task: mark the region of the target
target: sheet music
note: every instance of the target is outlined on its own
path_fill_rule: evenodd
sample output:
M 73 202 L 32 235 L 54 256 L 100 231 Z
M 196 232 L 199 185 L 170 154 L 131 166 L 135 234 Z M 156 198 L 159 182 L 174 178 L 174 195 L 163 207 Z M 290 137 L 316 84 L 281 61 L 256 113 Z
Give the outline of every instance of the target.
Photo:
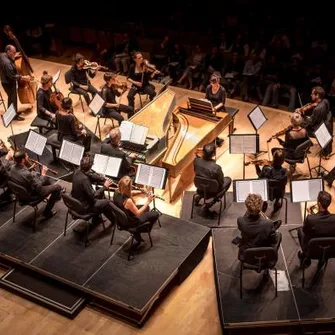
M 133 123 L 128 121 L 123 121 L 120 126 L 121 137 L 121 141 L 130 141 L 132 129 L 133 127 Z
M 66 140 L 62 141 L 61 149 L 59 154 L 59 158 L 67 161 L 71 163 L 79 166 L 84 153 L 84 147 Z
M 89 107 L 94 114 L 97 115 L 101 109 L 105 102 L 99 94 L 95 94 L 94 98 L 92 100 L 89 105 Z
M 121 136 L 121 141 L 127 141 L 138 144 L 142 144 L 144 145 L 148 132 L 149 128 L 144 126 L 135 124 L 129 121 L 123 121 L 121 124 L 120 128 Z
M 138 184 L 149 186 L 156 188 L 162 189 L 164 187 L 164 183 L 166 179 L 166 169 L 160 167 L 152 166 L 145 164 L 139 164 L 135 178 L 135 182 Z
M 248 195 L 251 194 L 257 194 L 261 195 L 262 199 L 265 201 L 269 200 L 268 199 L 268 187 L 267 180 L 265 179 L 256 179 L 252 180 L 236 180 L 234 189 L 236 202 L 244 202 Z
M 130 140 L 130 142 L 140 144 L 144 144 L 146 139 L 149 128 L 139 125 L 135 125 L 135 123 L 132 129 Z
M 52 81 L 53 85 L 55 85 L 55 84 L 58 80 L 60 76 L 61 70 L 60 70 L 53 76 Z
M 25 144 L 25 148 L 30 150 L 38 155 L 42 155 L 47 141 L 47 139 L 46 137 L 41 135 L 34 131 L 30 130 Z
M 321 178 L 318 178 L 314 179 L 300 180 L 292 181 L 291 184 L 291 188 L 292 202 L 304 202 L 313 201 L 317 200 L 318 193 L 322 190 L 323 190 L 323 182 Z
M 230 135 L 230 153 L 235 154 L 253 153 L 257 153 L 258 150 L 257 145 L 257 136 L 256 134 L 244 135 L 236 135 L 232 134 L 234 135 Z
M 110 177 L 116 177 L 118 176 L 122 160 L 122 158 L 109 156 L 100 154 L 95 154 L 93 163 L 92 170 L 98 173 L 109 176 Z
M 249 113 L 249 118 L 255 129 L 258 130 L 265 122 L 267 120 L 264 114 L 259 106 L 258 106 L 254 108 L 252 112 Z
M 13 104 L 13 102 L 1 116 L 3 123 L 3 125 L 7 128 L 16 115 L 16 112 Z
M 324 149 L 327 144 L 331 141 L 332 137 L 327 128 L 324 122 L 319 127 L 315 132 L 315 136 L 316 136 L 318 142 L 322 149 Z

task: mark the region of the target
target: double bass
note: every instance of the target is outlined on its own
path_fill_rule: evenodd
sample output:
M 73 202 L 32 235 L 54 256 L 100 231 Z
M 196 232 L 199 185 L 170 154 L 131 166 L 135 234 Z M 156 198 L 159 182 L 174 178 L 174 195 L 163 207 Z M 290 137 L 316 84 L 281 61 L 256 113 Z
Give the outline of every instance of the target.
M 9 38 L 15 42 L 16 48 L 22 56 L 15 60 L 15 64 L 20 75 L 23 76 L 29 75 L 29 76 L 33 77 L 33 70 L 30 63 L 28 58 L 22 48 L 19 42 L 9 26 L 7 24 L 4 28 L 4 31 Z M 22 104 L 34 104 L 36 97 L 37 89 L 37 85 L 36 81 L 26 81 L 20 80 L 18 83 L 18 95 L 19 99 Z

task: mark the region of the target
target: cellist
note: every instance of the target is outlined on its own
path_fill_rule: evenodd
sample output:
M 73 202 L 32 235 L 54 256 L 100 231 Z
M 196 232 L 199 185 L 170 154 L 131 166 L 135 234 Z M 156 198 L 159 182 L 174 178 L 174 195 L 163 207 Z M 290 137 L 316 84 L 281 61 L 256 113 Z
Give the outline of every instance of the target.
M 15 62 L 15 60 L 17 53 L 15 46 L 11 45 L 6 45 L 4 52 L 0 54 L 0 72 L 1 82 L 4 89 L 6 93 L 8 98 L 8 102 L 7 107 L 9 107 L 12 103 L 14 107 L 17 114 L 14 119 L 18 121 L 23 121 L 24 119 L 23 117 L 19 116 L 18 109 L 17 88 L 17 84 L 19 80 L 25 81 L 29 82 L 32 78 L 28 75 L 21 76 L 18 72 Z
M 51 96 L 52 92 L 51 88 L 53 84 L 52 81 L 52 76 L 47 73 L 47 71 L 44 71 L 40 81 L 42 86 L 38 89 L 37 94 L 37 115 L 41 118 L 47 120 L 54 125 L 56 125 L 55 116 L 56 111 L 59 109 L 56 105 L 51 103 Z

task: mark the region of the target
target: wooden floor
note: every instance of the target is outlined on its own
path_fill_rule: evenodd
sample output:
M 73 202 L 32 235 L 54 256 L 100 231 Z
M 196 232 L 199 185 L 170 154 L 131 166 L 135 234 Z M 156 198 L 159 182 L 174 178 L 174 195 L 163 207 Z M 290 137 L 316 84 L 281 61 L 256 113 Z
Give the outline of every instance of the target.
M 140 334 L 209 334 L 213 335 L 221 334 L 214 282 L 212 250 L 210 243 L 204 258 L 198 266 L 182 284 L 171 291 L 142 329 L 137 329 L 106 315 L 89 308 L 84 309 L 75 320 L 69 320 L 48 310 L 5 291 L 0 289 L 0 334 L 23 334 L 27 335 L 48 334 L 76 335 L 83 334 L 111 334 L 115 335 Z M 267 139 L 289 125 L 289 119 L 290 113 L 271 108 L 261 107 L 268 120 L 259 131 L 262 150 L 267 150 Z M 234 179 L 242 179 L 243 163 L 243 155 L 229 155 L 227 131 L 224 131 L 220 136 L 225 139 L 225 144 L 218 149 L 218 162 L 222 167 L 224 174 Z M 236 118 L 235 125 L 237 129 L 236 133 L 253 133 L 254 131 L 246 115 L 256 106 L 249 103 L 228 99 L 226 104 L 240 109 Z M 49 74 L 54 75 L 60 68 L 63 74 L 70 66 L 51 62 L 31 59 L 31 63 L 35 72 L 36 78 L 40 78 L 43 71 L 47 70 Z M 181 205 L 181 197 L 172 203 L 157 201 L 157 207 L 163 212 L 172 215 L 179 216 Z M 15 134 L 26 131 L 36 114 L 36 105 L 31 111 L 23 114 L 25 121 L 13 123 L 13 130 Z M 85 123 L 87 127 L 94 131 L 95 119 L 87 109 L 85 113 L 81 113 L 79 104 L 76 105 L 75 113 L 79 120 Z M 185 90 L 181 88 L 169 87 L 176 92 L 177 104 L 185 101 L 188 96 L 203 97 L 203 93 Z M 61 75 L 56 87 L 66 96 L 68 92 L 68 87 L 63 80 L 65 76 Z M 319 147 L 315 144 L 310 155 L 312 166 L 317 165 Z M 11 134 L 11 128 L 5 128 L 0 124 L 0 138 L 6 140 Z M 103 83 L 103 73 L 100 71 L 92 83 L 96 87 L 100 87 Z M 255 167 L 251 165 L 246 168 L 246 178 L 256 178 Z M 327 161 L 322 161 L 323 166 L 328 169 L 333 167 L 335 163 L 335 156 Z M 307 164 L 297 166 L 298 173 L 307 176 Z M 274 139 L 270 144 L 270 148 L 279 144 Z M 29 106 L 19 105 L 19 110 L 24 110 Z M 326 185 L 326 189 L 335 195 L 334 189 L 329 189 Z M 331 211 L 335 212 L 334 201 L 331 206 Z M 1 91 L 5 101 L 7 96 Z M 194 189 L 194 185 L 190 185 L 189 189 Z M 161 84 L 156 84 L 158 90 Z M 266 154 L 262 157 L 267 158 Z

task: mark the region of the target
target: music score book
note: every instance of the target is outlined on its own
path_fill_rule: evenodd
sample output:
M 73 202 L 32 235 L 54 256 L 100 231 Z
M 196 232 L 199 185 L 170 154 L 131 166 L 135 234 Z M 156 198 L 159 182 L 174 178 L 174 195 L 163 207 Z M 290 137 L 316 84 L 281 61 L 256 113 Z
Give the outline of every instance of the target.
M 257 134 L 231 134 L 229 137 L 229 152 L 232 154 L 246 154 L 244 153 L 254 154 L 259 152 L 259 135 Z
M 105 102 L 99 94 L 95 94 L 94 98 L 92 100 L 89 105 L 89 107 L 94 114 L 95 115 L 97 115 L 103 106 Z
M 154 187 L 152 188 L 164 189 L 167 179 L 167 170 L 168 169 L 141 163 L 138 166 L 135 178 L 135 183 L 142 185 L 149 186 Z
M 123 121 L 120 126 L 121 137 L 121 141 L 124 141 L 133 143 L 141 145 L 144 145 L 148 132 L 149 128 L 144 126 L 133 123 L 129 121 Z M 151 121 L 154 122 L 154 120 Z
M 57 70 L 59 71 L 53 76 L 52 80 L 52 84 L 55 85 L 58 80 L 60 76 L 61 70 Z
M 314 133 L 317 140 L 321 148 L 324 149 L 329 143 L 332 139 L 332 137 L 330 133 L 325 124 L 326 123 L 322 123 L 316 130 Z
M 63 140 L 61 146 L 61 148 L 59 154 L 59 158 L 69 162 L 75 165 L 79 166 L 84 153 L 84 146 L 82 146 L 67 140 Z
M 25 148 L 37 154 L 38 155 L 42 155 L 48 138 L 32 130 L 30 130 L 25 143 Z
M 294 202 L 303 202 L 316 201 L 318 196 L 319 192 L 323 190 L 323 182 L 322 178 L 317 178 L 313 179 L 303 179 L 291 181 L 291 201 Z
M 243 180 L 233 180 L 234 201 L 240 203 L 244 202 L 248 195 L 251 194 L 260 194 L 264 202 L 268 200 L 268 180 L 266 179 L 245 179 Z
M 261 108 L 257 105 L 248 115 L 248 117 L 252 125 L 256 131 L 256 133 L 267 120 Z
M 95 154 L 92 169 L 94 171 L 101 174 L 116 178 L 118 176 L 120 168 L 122 162 L 122 158 L 114 157 L 109 156 L 100 154 Z
M 4 126 L 5 127 L 7 128 L 11 123 L 13 119 L 14 119 L 16 115 L 16 111 L 14 107 L 14 106 L 13 102 L 1 116 L 2 121 Z

